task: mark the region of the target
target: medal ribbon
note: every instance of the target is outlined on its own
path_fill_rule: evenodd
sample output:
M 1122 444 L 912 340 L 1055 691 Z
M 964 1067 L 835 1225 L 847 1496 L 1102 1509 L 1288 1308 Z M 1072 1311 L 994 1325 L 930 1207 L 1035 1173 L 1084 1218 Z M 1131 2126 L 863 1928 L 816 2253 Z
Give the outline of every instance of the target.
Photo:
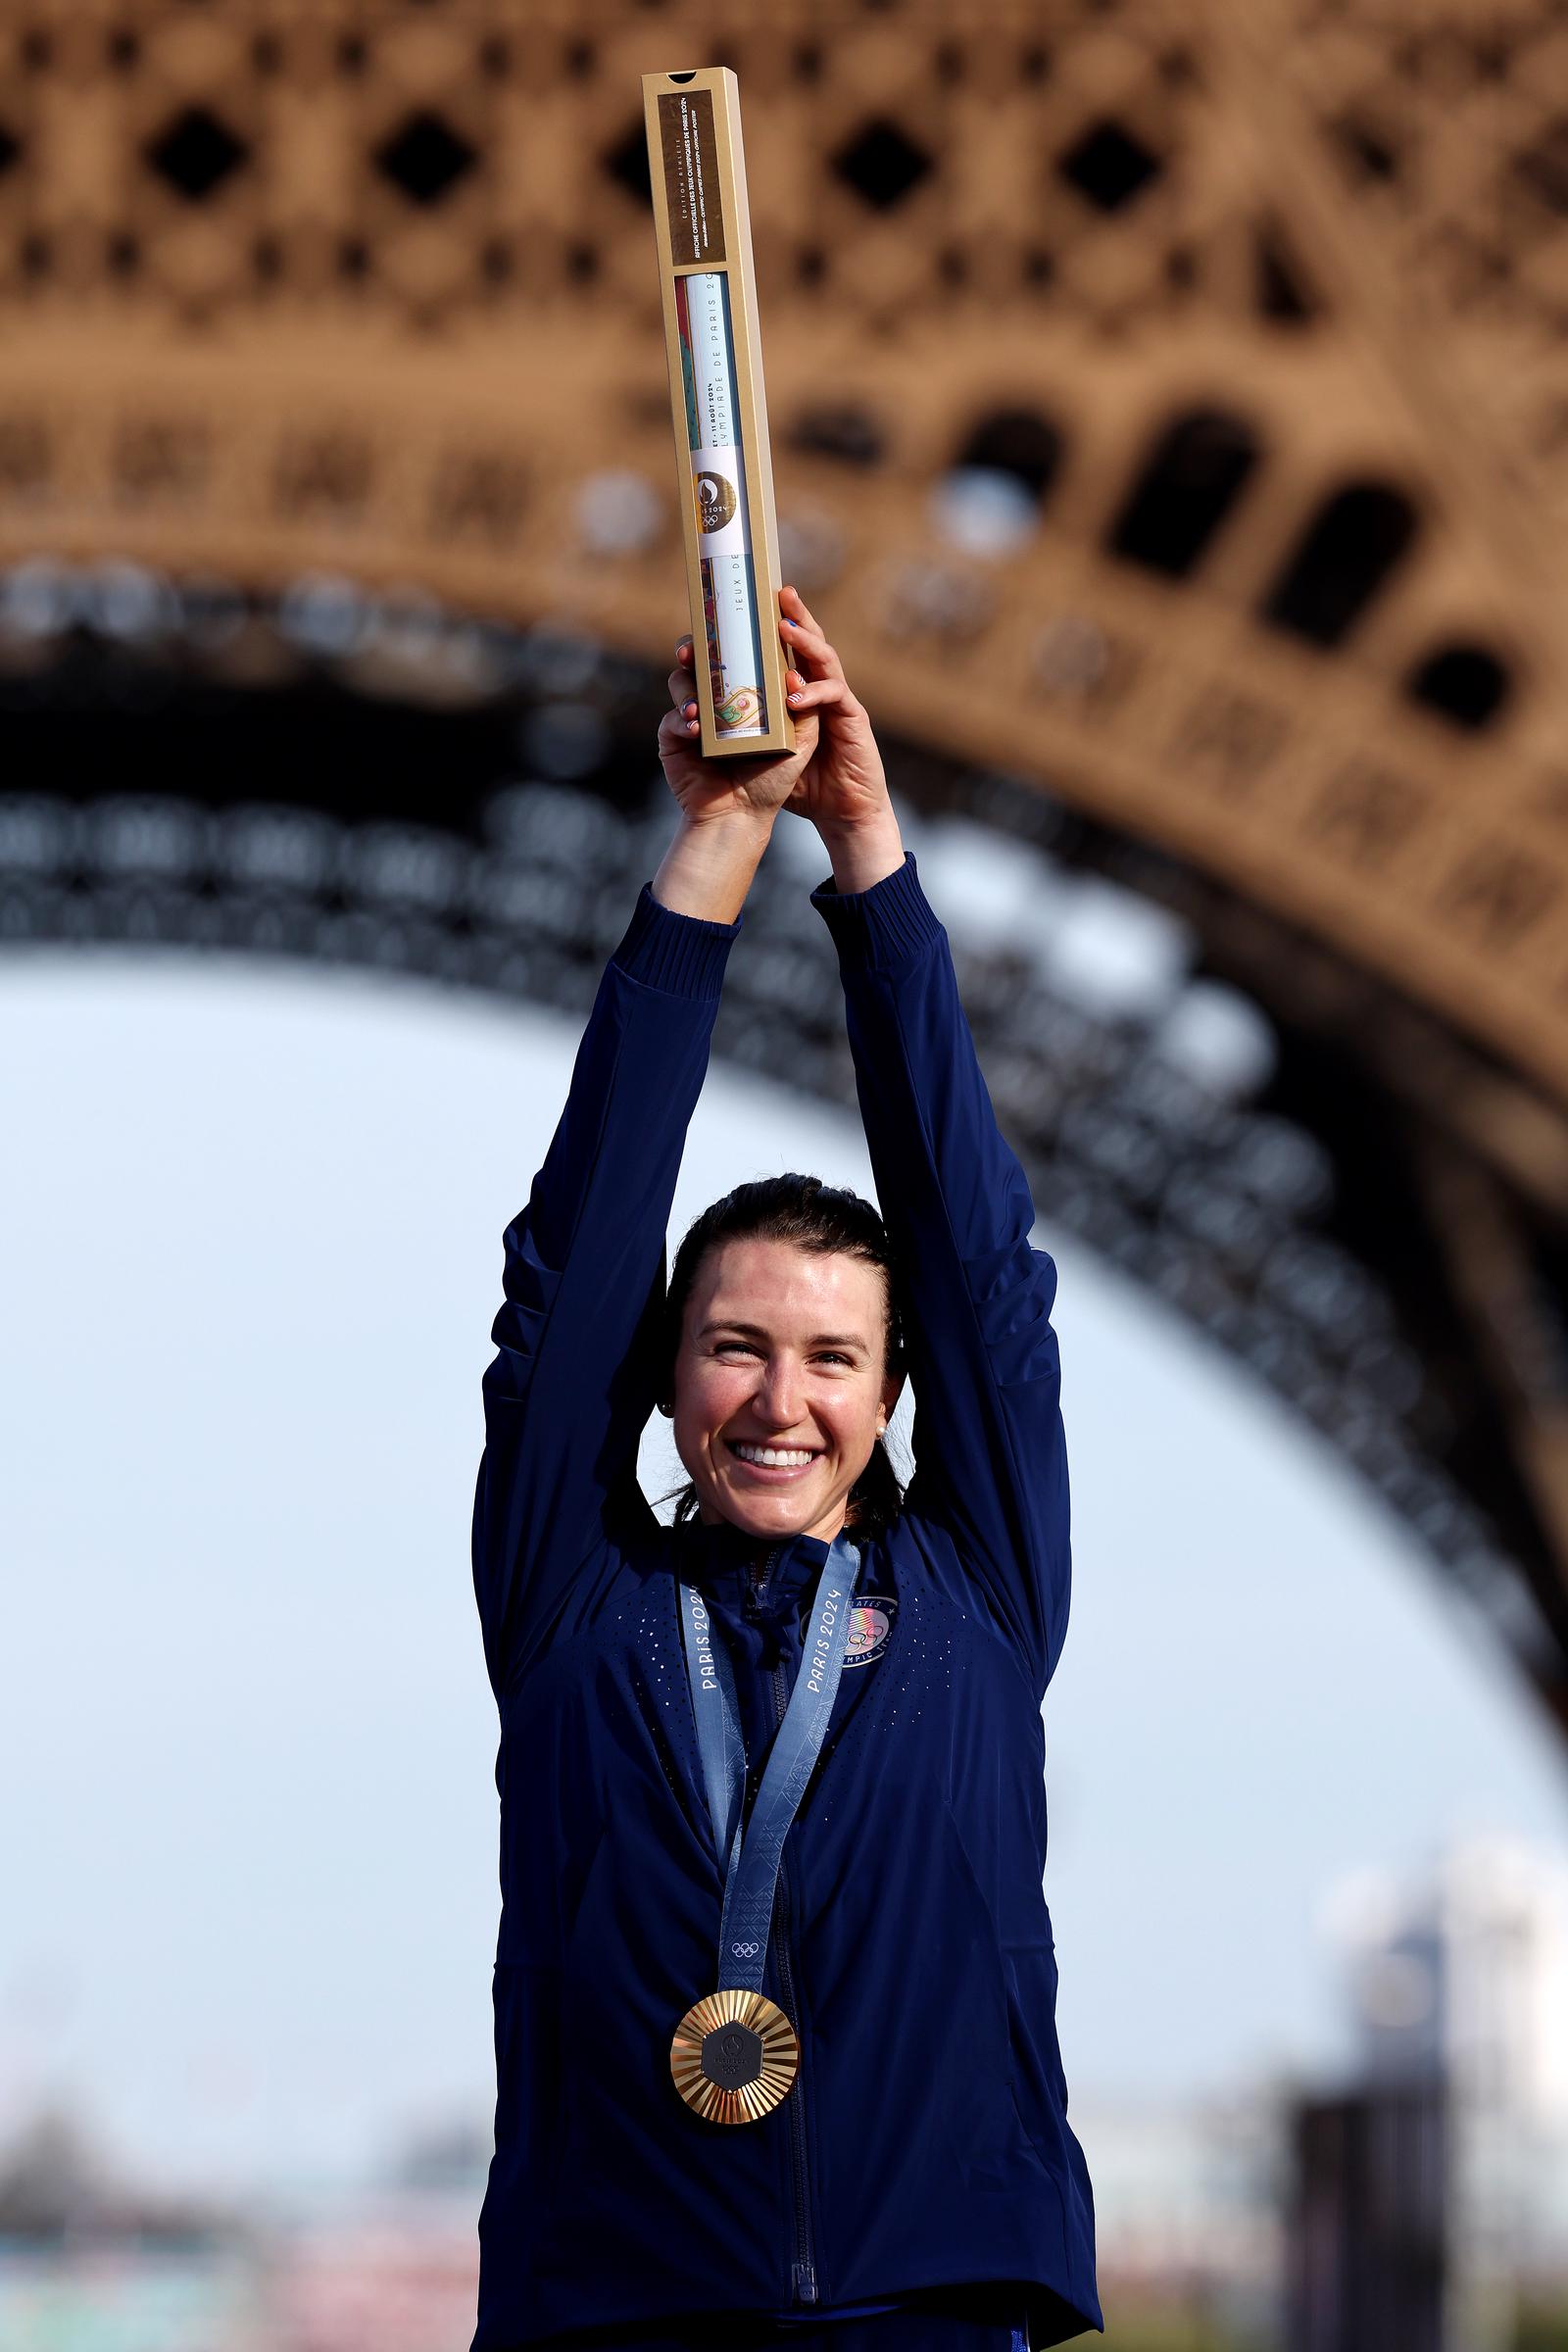
M 824 1740 L 843 1665 L 859 1559 L 858 1549 L 842 1535 L 834 1540 L 818 1577 L 801 1664 L 783 1720 L 777 1729 L 748 1827 L 743 1830 L 746 1760 L 731 1661 L 721 1639 L 716 1639 L 702 1592 L 681 1582 L 681 1622 L 687 1667 L 709 1806 L 718 1849 L 727 1859 L 720 1933 L 718 1988 L 760 1991 L 783 1846 Z

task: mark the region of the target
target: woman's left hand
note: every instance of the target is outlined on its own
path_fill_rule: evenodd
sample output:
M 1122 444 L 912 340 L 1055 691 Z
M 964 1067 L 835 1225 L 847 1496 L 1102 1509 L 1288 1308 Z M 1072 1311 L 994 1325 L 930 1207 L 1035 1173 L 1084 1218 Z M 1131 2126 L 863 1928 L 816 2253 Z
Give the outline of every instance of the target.
M 786 681 L 790 710 L 804 739 L 814 723 L 815 742 L 784 807 L 813 822 L 826 840 L 886 822 L 892 811 L 883 764 L 867 714 L 849 687 L 841 662 L 796 589 L 787 585 L 780 593 L 780 631 L 791 664 Z

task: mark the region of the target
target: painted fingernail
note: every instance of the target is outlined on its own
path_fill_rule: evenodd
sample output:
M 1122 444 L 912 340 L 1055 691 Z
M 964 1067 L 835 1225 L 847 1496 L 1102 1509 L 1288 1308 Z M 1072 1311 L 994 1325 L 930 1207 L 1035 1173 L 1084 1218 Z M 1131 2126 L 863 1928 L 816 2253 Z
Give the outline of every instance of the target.
M 699 720 L 694 718 L 687 721 L 687 726 L 688 732 L 696 732 L 699 728 Z
M 688 715 L 696 711 L 697 706 L 694 702 L 688 701 L 683 707 L 683 713 Z
M 789 695 L 787 699 L 791 705 L 797 705 L 801 703 L 804 698 L 802 693 L 796 692 Z

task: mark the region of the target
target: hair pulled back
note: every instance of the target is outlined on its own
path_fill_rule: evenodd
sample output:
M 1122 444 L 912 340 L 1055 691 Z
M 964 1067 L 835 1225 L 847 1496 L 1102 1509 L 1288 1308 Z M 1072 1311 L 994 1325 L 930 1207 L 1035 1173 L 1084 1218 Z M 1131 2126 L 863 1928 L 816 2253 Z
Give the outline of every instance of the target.
M 882 1271 L 886 1300 L 885 1337 L 886 1369 L 890 1376 L 902 1376 L 906 1364 L 898 1274 L 885 1226 L 875 1207 L 852 1190 L 829 1185 L 814 1176 L 792 1172 L 742 1184 L 707 1207 L 688 1228 L 676 1252 L 665 1298 L 664 1357 L 671 1386 L 687 1303 L 702 1264 L 711 1250 L 732 1240 L 776 1240 L 820 1254 L 842 1253 L 874 1265 Z M 881 1532 L 902 1508 L 903 1492 L 884 1440 L 877 1439 L 868 1462 L 848 1496 L 847 1525 L 860 1533 Z M 674 1523 L 686 1522 L 697 1509 L 697 1490 L 689 1481 L 679 1492 Z

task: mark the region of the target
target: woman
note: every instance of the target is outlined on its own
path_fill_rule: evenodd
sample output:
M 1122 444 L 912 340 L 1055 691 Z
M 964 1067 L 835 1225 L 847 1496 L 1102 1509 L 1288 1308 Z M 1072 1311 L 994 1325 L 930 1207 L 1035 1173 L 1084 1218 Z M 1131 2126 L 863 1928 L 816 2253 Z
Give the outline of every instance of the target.
M 806 2352 L 1021 2352 L 1098 2327 L 1091 2186 L 1067 2115 L 1054 2020 L 1056 1973 L 1042 1882 L 1046 1841 L 1041 1700 L 1061 1646 L 1068 1605 L 1067 1494 L 1049 1258 L 1033 1250 L 1025 1178 L 996 1129 L 940 928 L 903 848 L 870 726 L 812 615 L 790 588 L 780 598 L 798 743 L 792 756 L 708 762 L 695 752 L 690 644 L 680 646 L 659 748 L 679 813 L 672 843 L 603 977 L 561 1121 L 525 1212 L 509 1230 L 474 1521 L 474 1583 L 501 1723 L 502 1917 L 496 1971 L 497 2139 L 482 2215 L 477 2352 L 556 2343 L 638 2352 L 787 2342 Z M 837 947 L 863 1119 L 883 1213 L 803 1177 L 745 1187 L 699 1219 L 664 1297 L 662 1247 L 686 1128 L 700 1090 L 724 965 L 752 878 L 783 810 L 817 826 L 833 874 L 811 897 Z M 669 1413 L 692 1490 L 673 1529 L 660 1525 L 635 1481 L 638 1438 L 655 1404 Z M 902 1498 L 880 1442 L 907 1362 L 917 1403 L 914 1479 Z

